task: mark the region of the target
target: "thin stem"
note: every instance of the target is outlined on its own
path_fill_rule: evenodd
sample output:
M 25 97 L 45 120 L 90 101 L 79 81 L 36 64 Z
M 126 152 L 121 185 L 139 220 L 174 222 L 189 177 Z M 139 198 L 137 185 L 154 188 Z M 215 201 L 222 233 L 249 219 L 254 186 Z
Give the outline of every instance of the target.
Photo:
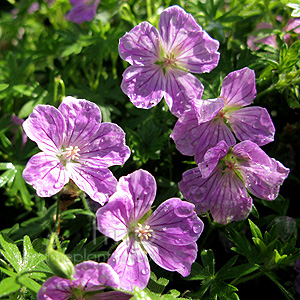
M 151 0 L 147 0 L 146 3 L 146 7 L 148 19 L 151 23 L 152 20 L 152 13 L 151 4 Z
M 56 215 L 55 224 L 55 230 L 58 236 L 60 232 L 60 198 L 58 198 L 57 203 Z

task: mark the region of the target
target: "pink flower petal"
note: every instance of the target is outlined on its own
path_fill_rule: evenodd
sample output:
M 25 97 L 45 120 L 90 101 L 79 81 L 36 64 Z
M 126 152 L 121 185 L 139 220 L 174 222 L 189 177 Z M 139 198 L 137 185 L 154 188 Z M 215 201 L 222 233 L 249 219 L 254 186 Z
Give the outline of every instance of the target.
M 116 191 L 117 181 L 110 170 L 106 168 L 94 168 L 84 164 L 74 163 L 69 162 L 67 168 L 71 178 L 79 188 L 85 192 L 95 201 L 102 205 L 106 203 L 109 197 Z
M 198 120 L 196 115 L 193 109 L 185 112 L 181 116 L 177 121 L 170 136 L 174 140 L 176 147 L 182 154 L 191 156 L 195 154 L 195 149 L 198 143 L 199 138 L 198 135 L 199 131 L 198 130 Z M 196 135 L 192 134 L 195 133 Z
M 177 245 L 169 244 L 157 239 L 151 242 L 144 242 L 143 245 L 147 252 L 150 256 L 154 262 L 163 268 L 170 271 L 176 271 L 185 277 L 189 275 L 191 270 L 191 266 L 196 259 L 197 255 L 197 244 L 193 243 L 188 245 Z
M 240 70 L 229 73 L 224 79 L 221 90 L 221 95 L 219 96 L 224 98 L 225 108 L 240 107 L 246 106 L 252 103 L 252 102 L 256 96 L 255 75 L 254 71 L 246 67 Z
M 44 152 L 40 152 L 30 158 L 22 174 L 24 179 L 28 184 L 33 185 L 34 189 L 36 189 L 38 196 L 43 197 L 50 197 L 58 193 L 69 180 L 69 177 L 64 167 L 56 156 L 50 155 Z
M 119 241 L 124 238 L 127 234 L 129 230 L 130 222 L 132 214 L 133 206 L 132 198 L 131 200 L 128 195 L 124 195 L 119 191 L 112 196 L 107 204 L 97 210 L 96 214 L 98 226 L 99 231 L 103 234 L 111 238 L 116 241 Z
M 254 195 L 260 199 L 273 200 L 277 198 L 280 187 L 288 175 L 290 170 L 274 159 L 270 158 L 258 145 L 250 141 L 245 141 L 234 146 L 233 153 L 238 157 L 245 158 L 248 156 L 249 159 L 243 159 L 238 162 L 238 166 L 241 171 L 239 173 L 243 180 L 247 189 Z
M 120 282 L 121 288 L 127 290 L 132 291 L 135 286 L 143 290 L 147 285 L 150 277 L 150 267 L 148 259 L 145 253 L 140 246 L 134 239 L 126 238 L 117 248 L 109 259 L 108 262 L 120 277 Z
M 211 198 L 216 200 L 210 205 L 210 210 L 213 217 L 215 221 L 221 224 L 226 224 L 233 221 L 238 221 L 246 219 L 251 211 L 252 207 L 252 198 L 249 196 L 244 184 L 237 175 L 229 171 L 225 171 L 222 175 L 221 179 L 214 188 L 215 190 L 211 196 Z
M 221 141 L 217 143 L 217 145 L 212 148 L 211 148 L 204 154 L 203 161 L 197 164 L 202 175 L 202 178 L 208 178 L 210 175 L 214 170 L 219 162 L 220 159 L 224 157 L 227 154 L 229 147 L 225 141 L 221 139 Z
M 169 53 L 175 51 L 180 53 L 181 49 L 186 47 L 186 44 L 189 44 L 192 38 L 202 33 L 202 29 L 196 22 L 192 15 L 185 12 L 181 7 L 175 5 L 170 7 L 169 7 L 162 12 L 159 19 L 159 31 L 162 41 L 163 45 L 163 49 L 165 53 Z
M 104 289 L 106 285 L 107 286 L 113 288 L 118 288 L 120 285 L 120 280 L 117 274 L 109 264 L 105 263 L 98 263 L 94 261 L 85 261 L 76 265 L 75 268 L 74 280 L 72 282 L 72 286 L 84 287 L 84 291 L 96 291 L 100 289 Z
M 222 98 L 218 98 L 214 99 L 210 99 L 206 100 L 202 99 L 198 99 L 192 100 L 192 105 L 195 111 L 198 121 L 199 124 L 212 120 L 224 106 L 224 99 Z
M 193 142 L 196 144 L 195 149 L 195 160 L 198 164 L 202 162 L 204 158 L 205 153 L 211 148 L 215 147 L 220 141 L 225 141 L 228 146 L 232 146 L 237 142 L 231 130 L 221 119 L 216 119 L 199 125 L 196 129 L 191 132 L 194 136 L 199 138 Z
M 150 210 L 156 195 L 156 182 L 154 177 L 148 172 L 144 170 L 140 169 L 132 173 L 127 176 L 121 177 L 118 184 L 117 193 L 120 193 L 120 195 L 125 194 L 131 199 L 132 199 L 133 207 L 131 214 L 133 220 L 138 221 Z M 116 197 L 116 194 L 113 196 Z
M 70 280 L 61 278 L 56 276 L 49 278 L 43 285 L 39 291 L 37 295 L 37 299 L 40 300 L 69 300 L 72 295 L 72 289 L 71 285 Z
M 149 248 L 152 242 L 156 243 L 157 240 L 162 241 L 167 244 L 178 245 L 187 245 L 196 242 L 203 230 L 204 224 L 198 217 L 194 210 L 194 206 L 193 204 L 182 200 L 178 198 L 172 198 L 163 202 L 153 213 L 144 224 L 148 224 L 153 231 L 152 236 L 147 240 L 143 240 L 142 243 L 144 246 L 144 243 L 149 244 Z
M 23 128 L 28 137 L 35 142 L 36 142 L 40 150 L 50 153 L 57 154 L 63 144 L 64 132 L 66 126 L 65 121 L 62 115 L 55 107 L 47 105 L 37 105 L 33 111 L 30 115 L 23 123 Z
M 66 133 L 64 145 L 66 147 L 73 146 L 73 147 L 77 146 L 81 149 L 86 143 L 90 141 L 97 132 L 100 126 L 101 118 L 101 113 L 99 107 L 95 104 L 89 101 L 82 99 L 77 99 L 73 97 L 69 96 L 64 98 L 58 109 L 61 113 L 65 119 L 66 123 Z
M 190 74 L 178 69 L 168 68 L 167 67 L 165 77 L 166 75 L 166 91 L 165 98 L 167 103 L 170 108 L 171 113 L 178 117 L 180 117 L 184 112 L 192 108 L 191 100 L 197 99 L 201 99 L 204 89 L 202 83 L 194 75 Z
M 160 51 L 159 34 L 157 29 L 148 22 L 142 22 L 129 31 L 131 32 L 125 34 L 120 40 L 119 45 L 119 51 L 120 57 L 124 60 L 128 62 L 132 65 L 140 66 L 144 66 L 151 65 L 158 61 L 160 57 Z
M 268 112 L 265 108 L 259 107 L 247 107 L 227 113 L 226 116 L 230 124 L 230 125 L 236 136 L 240 141 L 246 140 L 250 140 L 254 142 L 260 146 L 267 144 L 274 141 L 275 128 Z
M 198 215 L 200 215 L 206 212 L 210 209 L 212 201 L 216 199 L 212 199 L 211 196 L 216 186 L 221 179 L 222 175 L 222 171 L 218 166 L 208 178 L 203 179 L 200 171 L 198 167 L 186 171 L 182 174 L 183 178 L 178 184 L 179 188 L 186 200 L 192 202 L 195 206 L 196 211 Z
M 188 37 L 184 43 L 184 47 L 181 52 L 176 58 L 177 64 L 179 67 L 183 67 L 190 72 L 195 73 L 204 73 L 212 71 L 218 64 L 220 55 L 217 51 L 219 47 L 219 42 L 213 39 L 209 36 L 207 32 L 203 31 L 195 37 Z
M 109 167 L 113 165 L 122 165 L 128 159 L 130 155 L 130 151 L 129 147 L 125 145 L 125 132 L 117 125 L 113 123 L 102 123 L 99 130 L 94 138 L 89 141 L 89 143 L 84 146 L 80 149 L 80 163 L 88 163 L 88 165 L 96 168 L 101 167 Z
M 219 59 L 219 54 L 217 51 L 219 47 L 219 42 L 211 38 L 197 23 L 191 14 L 186 13 L 181 7 L 175 5 L 166 9 L 161 13 L 159 23 L 159 29 L 163 51 L 168 54 L 173 54 L 176 60 L 176 67 L 195 73 L 200 73 L 209 72 L 217 66 Z
M 161 100 L 164 94 L 165 86 L 165 81 L 163 71 L 159 65 L 153 64 L 153 65 L 144 67 L 130 66 L 124 71 L 123 76 L 123 80 L 121 84 L 121 88 L 124 93 L 129 97 L 131 102 L 138 108 L 148 109 L 158 104 Z

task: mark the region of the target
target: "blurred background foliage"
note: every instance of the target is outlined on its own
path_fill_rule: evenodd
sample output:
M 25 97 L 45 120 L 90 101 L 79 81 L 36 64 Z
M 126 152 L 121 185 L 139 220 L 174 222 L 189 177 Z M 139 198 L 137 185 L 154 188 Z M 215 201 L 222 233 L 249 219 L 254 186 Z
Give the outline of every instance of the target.
M 64 95 L 87 99 L 99 105 L 103 120 L 116 123 L 126 131 L 126 140 L 132 152 L 131 157 L 124 165 L 110 168 L 117 178 L 141 168 L 150 171 L 158 182 L 158 191 L 155 206 L 169 198 L 177 196 L 182 198 L 177 186 L 182 177 L 182 173 L 193 166 L 193 158 L 181 155 L 169 137 L 176 120 L 163 101 L 157 106 L 149 110 L 142 110 L 134 107 L 120 88 L 123 70 L 129 65 L 118 56 L 118 39 L 142 21 L 148 21 L 157 27 L 160 12 L 168 6 L 177 4 L 193 15 L 199 24 L 214 38 L 220 40 L 220 63 L 211 73 L 196 75 L 205 86 L 204 99 L 218 97 L 223 78 L 229 73 L 247 66 L 256 71 L 257 95 L 253 104 L 267 108 L 272 117 L 276 130 L 275 141 L 263 147 L 267 154 L 282 162 L 291 172 L 281 189 L 280 195 L 273 203 L 255 199 L 253 211 L 248 220 L 222 226 L 211 221 L 208 214 L 202 217 L 206 227 L 198 242 L 199 254 L 190 276 L 185 281 L 178 275 L 163 270 L 151 263 L 152 273 L 147 292 L 151 300 L 162 293 L 167 293 L 164 299 L 174 299 L 180 296 L 195 299 L 238 299 L 263 298 L 257 291 L 262 287 L 268 290 L 269 298 L 281 292 L 281 296 L 290 299 L 298 298 L 293 282 L 298 274 L 292 267 L 299 256 L 299 240 L 297 236 L 300 223 L 297 192 L 300 188 L 300 120 L 299 116 L 300 102 L 299 92 L 300 70 L 300 36 L 293 31 L 285 32 L 285 26 L 291 17 L 300 17 L 300 6 L 298 1 L 280 0 L 197 0 L 183 1 L 101 0 L 95 18 L 80 25 L 67 21 L 64 16 L 72 8 L 68 0 L 40 1 L 24 0 L 0 0 L 0 172 L 2 255 L 0 262 L 1 277 L 6 282 L 0 285 L 0 296 L 10 295 L 10 299 L 17 299 L 19 293 L 25 299 L 32 299 L 41 283 L 52 273 L 43 262 L 43 254 L 49 235 L 55 226 L 58 195 L 51 198 L 41 198 L 36 195 L 34 189 L 22 180 L 22 172 L 29 158 L 39 151 L 35 144 L 24 136 L 21 125 L 37 104 L 59 105 Z M 80 263 L 80 258 L 106 261 L 111 252 L 112 243 L 97 232 L 94 213 L 98 205 L 82 194 L 71 203 L 66 203 L 61 215 L 60 234 L 63 249 L 75 263 Z M 23 270 L 16 270 L 14 263 L 7 253 L 17 251 L 30 248 L 29 255 L 36 258 L 35 263 L 44 275 L 36 276 L 14 285 L 17 274 L 33 267 L 29 265 Z M 247 41 L 252 34 L 260 38 L 275 36 L 276 48 L 260 43 L 256 50 L 249 48 Z M 271 28 L 256 31 L 256 25 L 262 22 L 269 23 Z M 290 35 L 289 41 L 284 40 L 286 33 Z

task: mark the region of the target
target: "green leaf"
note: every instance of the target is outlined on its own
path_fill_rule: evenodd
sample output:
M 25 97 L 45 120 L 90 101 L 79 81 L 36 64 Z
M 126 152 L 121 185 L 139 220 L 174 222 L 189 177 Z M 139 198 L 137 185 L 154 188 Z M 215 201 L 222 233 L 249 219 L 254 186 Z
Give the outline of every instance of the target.
M 204 267 L 209 273 L 213 275 L 215 272 L 215 263 L 213 251 L 210 248 L 209 250 L 204 249 L 201 253 L 201 259 Z
M 252 263 L 245 263 L 247 264 L 242 264 L 235 267 L 233 267 L 226 271 L 226 273 L 223 273 L 222 276 L 217 277 L 223 280 L 239 278 L 249 274 L 255 271 L 260 268 L 260 265 Z M 218 273 L 219 276 L 220 274 L 219 274 L 221 270 Z
M 162 278 L 157 279 L 156 275 L 152 272 L 151 271 L 150 279 L 148 283 L 147 288 L 152 292 L 156 294 L 157 294 L 161 295 L 163 292 L 165 288 L 169 282 L 169 280 L 165 278 L 160 277 Z
M 37 283 L 37 282 L 30 278 L 24 275 L 25 276 L 21 276 L 18 278 L 18 282 L 19 282 L 24 286 L 35 293 L 37 293 L 41 287 L 41 285 Z
M 15 292 L 21 288 L 21 285 L 17 283 L 15 278 L 11 277 L 7 277 L 9 278 L 4 278 L 0 283 L 0 297 L 6 296 L 14 292 Z
M 211 278 L 211 274 L 212 275 L 209 271 L 209 270 L 203 268 L 199 263 L 195 262 L 194 262 L 191 268 L 191 272 L 190 275 L 185 278 L 185 280 L 203 280 Z
M 1 83 L 0 86 L 0 92 L 6 89 L 9 85 L 10 84 Z
M 82 46 L 78 43 L 74 43 L 74 44 L 67 46 L 62 53 L 61 56 L 64 57 L 68 56 L 72 54 L 79 54 L 82 50 Z
M 35 269 L 37 265 L 41 262 L 46 259 L 46 255 L 44 255 L 35 251 L 33 247 L 29 237 L 28 236 L 24 236 L 23 243 L 23 264 L 22 266 L 23 270 L 31 270 Z
M 4 250 L 0 250 L 0 251 L 4 257 L 13 267 L 17 272 L 20 272 L 22 268 L 22 257 L 20 252 L 18 248 L 14 243 L 10 242 L 8 238 L 4 238 L 0 233 L 0 243 L 3 249 Z
M 238 289 L 232 285 L 226 283 L 221 281 L 217 281 L 213 282 L 215 283 L 211 288 L 210 293 L 211 299 L 217 299 L 218 296 L 221 300 L 238 300 L 239 298 L 237 294 L 234 292 L 238 291 Z
M 13 181 L 15 177 L 16 173 L 16 170 L 14 169 L 10 169 L 6 171 L 1 174 L 0 179 L 0 188 L 4 186 L 4 185 Z
M 253 237 L 261 239 L 263 239 L 262 233 L 261 232 L 258 226 L 253 223 L 249 218 L 248 220 L 250 227 Z

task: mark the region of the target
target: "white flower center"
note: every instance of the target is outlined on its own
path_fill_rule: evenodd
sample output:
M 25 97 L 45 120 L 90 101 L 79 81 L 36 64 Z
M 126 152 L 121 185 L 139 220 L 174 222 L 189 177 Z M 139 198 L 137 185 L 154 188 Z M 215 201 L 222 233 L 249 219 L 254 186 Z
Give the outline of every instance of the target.
M 77 146 L 74 147 L 72 146 L 69 147 L 65 149 L 67 151 L 65 155 L 66 158 L 70 160 L 78 160 L 80 155 L 78 152 L 80 151 L 79 147 Z
M 153 230 L 149 228 L 151 227 L 149 225 L 145 225 L 144 228 L 142 224 L 138 223 L 137 226 L 138 224 L 138 229 L 135 230 L 135 231 L 142 242 L 143 239 L 144 237 L 147 241 L 151 235 L 152 237 L 151 232 L 153 232 Z

